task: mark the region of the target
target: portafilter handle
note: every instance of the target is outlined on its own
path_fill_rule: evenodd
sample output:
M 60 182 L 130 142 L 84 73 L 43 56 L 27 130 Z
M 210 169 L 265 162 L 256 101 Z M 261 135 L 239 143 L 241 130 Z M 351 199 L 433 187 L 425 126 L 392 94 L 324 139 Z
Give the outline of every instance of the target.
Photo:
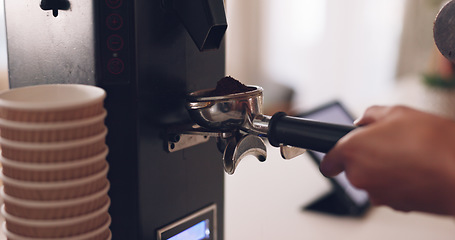
M 302 118 L 288 116 L 282 112 L 278 112 L 272 116 L 268 124 L 267 138 L 272 146 L 278 147 L 282 144 L 325 153 L 329 152 L 341 138 L 356 128 L 355 126 L 342 125 L 318 121 Z

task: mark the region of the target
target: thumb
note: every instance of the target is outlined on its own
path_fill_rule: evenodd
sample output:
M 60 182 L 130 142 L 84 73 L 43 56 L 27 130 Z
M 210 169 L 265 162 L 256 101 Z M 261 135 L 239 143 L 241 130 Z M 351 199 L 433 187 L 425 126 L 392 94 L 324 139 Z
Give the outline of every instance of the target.
M 344 164 L 339 160 L 341 159 L 334 156 L 336 155 L 333 150 L 326 154 L 321 163 L 319 167 L 322 174 L 327 177 L 332 177 L 337 175 L 343 171 L 344 171 Z

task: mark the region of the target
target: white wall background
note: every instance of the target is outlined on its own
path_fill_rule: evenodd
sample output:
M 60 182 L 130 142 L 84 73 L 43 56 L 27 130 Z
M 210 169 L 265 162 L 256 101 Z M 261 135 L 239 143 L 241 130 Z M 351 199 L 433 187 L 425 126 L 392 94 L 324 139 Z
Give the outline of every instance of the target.
M 349 105 L 379 96 L 391 90 L 394 82 L 398 59 L 400 54 L 400 65 L 410 63 L 421 68 L 426 64 L 428 52 L 425 47 L 432 38 L 419 37 L 419 33 L 428 35 L 431 31 L 431 18 L 435 13 L 421 10 L 427 5 L 432 4 L 438 6 L 441 0 L 269 0 L 225 0 L 229 27 L 227 34 L 227 74 L 235 77 L 245 83 L 265 86 L 265 100 L 276 99 L 282 88 L 275 84 L 279 84 L 293 89 L 296 93 L 293 106 L 296 111 L 303 110 L 333 99 L 341 99 Z M 5 26 L 0 23 L 0 89 L 7 88 L 7 66 Z M 411 13 L 407 20 L 415 25 L 408 28 L 406 42 L 401 42 L 405 9 Z M 4 0 L 0 0 L 0 21 L 4 21 Z M 416 71 L 414 66 L 401 67 L 400 73 L 409 69 Z
M 429 52 L 428 47 L 432 40 L 431 35 L 432 19 L 443 0 L 275 0 L 225 0 L 229 27 L 227 34 L 227 73 L 248 84 L 269 85 L 276 83 L 284 84 L 297 92 L 294 106 L 296 110 L 308 108 L 328 100 L 339 98 L 351 103 L 374 97 L 390 90 L 394 82 L 399 54 L 400 60 L 398 74 L 408 74 L 410 70 L 415 72 L 425 66 Z M 7 66 L 5 25 L 0 23 L 0 89 L 7 88 Z M 271 99 L 278 88 L 267 88 L 265 97 Z M 4 21 L 4 0 L 0 0 L 0 22 Z M 404 18 L 407 22 L 406 29 L 402 31 Z M 401 42 L 403 32 L 406 40 Z
M 393 82 L 402 23 L 403 1 L 397 0 L 384 0 L 380 1 L 366 0 L 321 0 L 317 1 L 309 0 L 286 0 L 287 4 L 283 4 L 282 0 L 270 0 L 266 12 L 269 17 L 264 20 L 269 27 L 263 33 L 264 42 L 262 71 L 274 81 L 279 81 L 297 90 L 296 108 L 299 108 L 299 103 L 306 105 L 312 105 L 324 102 L 331 98 L 340 98 L 349 101 L 359 101 L 373 95 L 387 90 Z
M 337 98 L 350 105 L 380 97 L 391 91 L 395 84 L 398 63 L 404 53 L 399 49 L 414 47 L 406 51 L 406 61 L 420 62 L 420 67 L 427 65 L 427 49 L 431 49 L 431 34 L 432 18 L 428 19 L 428 15 L 435 17 L 436 12 L 428 14 L 427 5 L 439 6 L 440 0 L 296 0 L 226 0 L 228 24 L 227 41 L 227 74 L 235 77 L 245 83 L 269 86 L 275 83 L 284 84 L 296 92 L 293 108 L 298 112 Z M 402 42 L 403 23 L 407 12 L 412 12 L 416 19 L 421 18 L 425 28 L 421 31 L 422 26 L 412 22 L 404 27 L 416 30 L 425 40 L 425 46 L 419 45 L 420 39 L 404 39 L 408 42 Z M 270 87 L 264 91 L 265 100 L 276 92 L 278 88 Z

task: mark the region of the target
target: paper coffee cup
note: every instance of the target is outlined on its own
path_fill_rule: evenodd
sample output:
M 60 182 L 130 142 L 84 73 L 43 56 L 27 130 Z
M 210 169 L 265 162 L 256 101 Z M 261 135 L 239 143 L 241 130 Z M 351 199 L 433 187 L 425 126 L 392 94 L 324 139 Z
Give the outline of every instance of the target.
M 107 203 L 109 198 L 107 193 L 110 186 L 108 183 L 105 188 L 100 191 L 90 195 L 78 198 L 53 201 L 44 201 L 28 200 L 12 197 L 4 193 L 3 186 L 0 190 L 0 196 L 3 198 L 6 212 L 14 216 L 26 219 L 59 219 L 75 217 L 95 211 L 103 206 Z
M 17 198 L 32 200 L 60 200 L 76 198 L 89 195 L 99 191 L 108 185 L 107 173 L 109 168 L 107 161 L 105 168 L 99 172 L 89 176 L 77 179 L 53 182 L 37 182 L 16 180 L 5 176 L 0 171 L 0 178 L 4 184 L 4 192 L 8 195 Z
M 104 90 L 99 87 L 79 84 L 47 84 L 43 85 L 16 88 L 0 93 L 0 118 L 10 120 L 24 122 L 50 122 L 69 121 L 91 117 L 102 113 L 103 109 L 103 104 L 106 94 Z
M 71 161 L 82 158 L 87 158 L 95 155 L 103 151 L 106 147 L 105 140 L 107 133 L 107 128 L 104 128 L 103 132 L 97 135 L 87 138 L 70 141 L 47 143 L 34 143 L 15 141 L 2 138 L 0 139 L 0 143 L 2 147 L 2 156 L 11 160 L 22 162 L 37 162 L 42 163 Z
M 72 218 L 49 220 L 33 220 L 16 217 L 6 212 L 3 205 L 1 209 L 1 212 L 5 219 L 6 223 L 6 228 L 10 232 L 27 237 L 42 238 L 61 238 L 79 235 L 97 230 L 107 223 L 110 217 L 108 211 L 110 204 L 110 200 L 103 207 L 96 211 L 88 214 Z
M 36 123 L 32 122 L 21 122 L 6 120 L 0 118 L 0 137 L 9 140 L 27 142 L 52 142 L 73 140 L 90 137 L 101 133 L 105 127 L 104 120 L 107 114 L 105 110 L 100 114 L 90 118 L 80 119 L 72 121 L 62 122 L 40 122 Z
M 104 151 L 92 157 L 74 160 L 68 162 L 46 163 L 28 163 L 11 160 L 0 156 L 0 162 L 3 167 L 3 175 L 13 179 L 27 181 L 58 181 L 74 179 L 89 176 L 103 170 L 106 164 L 106 159 L 108 152 L 107 146 Z
M 61 238 L 58 239 L 60 240 L 104 240 L 111 239 L 112 235 L 109 229 L 109 227 L 111 223 L 111 218 L 109 217 L 107 222 L 102 226 L 101 227 L 90 232 L 79 235 Z M 10 232 L 6 227 L 6 225 L 5 221 L 2 225 L 2 230 L 7 238 L 10 240 L 50 240 L 47 238 L 36 238 L 26 237 Z

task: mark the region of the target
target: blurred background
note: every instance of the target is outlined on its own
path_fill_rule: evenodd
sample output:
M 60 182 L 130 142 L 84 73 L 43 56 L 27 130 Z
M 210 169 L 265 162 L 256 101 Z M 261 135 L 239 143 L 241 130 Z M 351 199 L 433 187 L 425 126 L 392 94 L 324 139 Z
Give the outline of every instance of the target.
M 341 101 L 354 116 L 359 116 L 368 106 L 401 104 L 455 119 L 455 98 L 453 65 L 441 56 L 433 41 L 433 22 L 445 0 L 238 0 L 226 0 L 228 27 L 226 39 L 226 73 L 246 84 L 264 86 L 264 110 L 269 116 L 277 111 L 285 111 L 291 114 L 298 114 L 334 100 Z M 453 239 L 454 229 L 453 217 L 443 217 L 417 213 L 401 213 L 385 207 L 375 208 L 366 217 L 358 219 L 333 217 L 302 212 L 300 207 L 329 192 L 332 187 L 306 155 L 284 163 L 274 149 L 268 149 L 269 159 L 263 164 L 254 159 L 244 160 L 234 176 L 225 176 L 225 213 L 226 239 L 423 239 Z
M 227 53 L 226 73 L 246 84 L 251 84 L 264 86 L 265 112 L 285 111 L 289 113 L 298 113 L 332 100 L 340 100 L 358 114 L 371 104 L 384 104 L 401 103 L 445 115 L 454 115 L 442 107 L 441 101 L 450 105 L 451 100 L 445 90 L 436 93 L 423 84 L 422 78 L 425 73 L 439 71 L 440 63 L 436 62 L 439 54 L 434 45 L 432 33 L 433 21 L 444 0 L 299 0 L 225 0 L 229 27 L 226 35 Z M 4 24 L 0 24 L 0 89 L 7 89 L 7 62 L 5 29 Z M 3 0 L 0 0 L 0 20 L 4 21 L 4 11 Z
M 443 111 L 439 109 L 432 109 L 434 105 L 433 100 L 427 100 L 429 94 L 425 86 L 421 86 L 423 73 L 435 71 L 436 66 L 432 63 L 439 53 L 435 49 L 432 32 L 433 22 L 444 0 L 317 0 L 226 0 L 227 16 L 229 26 L 227 36 L 227 68 L 226 73 L 245 83 L 264 86 L 265 109 L 271 112 L 282 110 L 297 113 L 334 99 L 340 100 L 358 113 L 371 104 L 382 104 L 403 103 L 438 113 Z M 415 99 L 413 95 L 425 95 Z M 399 98 L 402 94 L 407 96 Z
M 455 101 L 453 65 L 442 58 L 434 45 L 432 31 L 434 19 L 445 0 L 225 0 L 228 24 L 226 39 L 226 73 L 246 84 L 261 85 L 264 89 L 265 113 L 271 114 L 277 111 L 285 111 L 289 113 L 299 113 L 333 100 L 339 100 L 357 116 L 367 107 L 374 104 L 403 104 L 442 115 L 455 118 Z M 383 209 L 367 216 L 368 222 L 361 219 L 341 219 L 300 213 L 299 207 L 327 191 L 330 187 L 315 165 L 307 159 L 291 161 L 244 162 L 235 177 L 226 177 L 226 239 L 287 239 L 304 235 L 309 239 L 330 239 L 349 230 L 349 239 L 415 239 L 417 234 L 421 239 L 453 239 L 453 218 L 436 218 L 421 214 L 413 214 L 412 218 L 389 209 Z M 3 0 L 0 0 L 0 89 L 8 89 L 6 41 L 5 34 Z M 270 158 L 281 158 L 272 150 Z M 325 226 L 330 226 L 330 231 L 325 231 Z M 368 237 L 372 232 L 378 235 Z M 278 184 L 286 181 L 286 186 Z M 248 233 L 254 237 L 247 238 Z

